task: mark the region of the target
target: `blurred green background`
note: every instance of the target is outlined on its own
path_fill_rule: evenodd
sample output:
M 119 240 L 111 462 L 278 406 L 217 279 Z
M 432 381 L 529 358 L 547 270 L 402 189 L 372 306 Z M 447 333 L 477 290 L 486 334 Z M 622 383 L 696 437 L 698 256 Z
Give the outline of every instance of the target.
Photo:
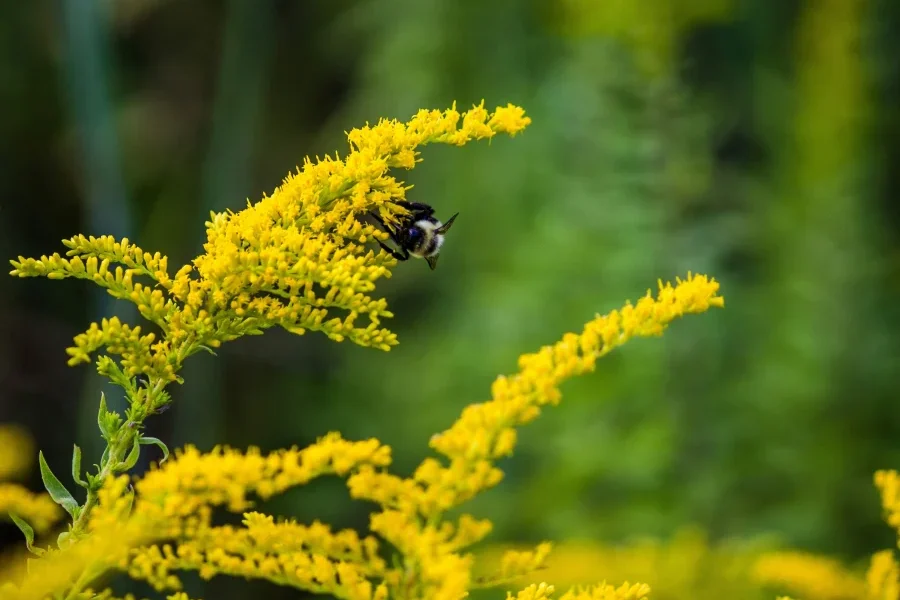
M 389 0 L 288 1 L 34 0 L 2 3 L 0 19 L 0 257 L 63 251 L 60 239 L 79 233 L 124 236 L 180 265 L 199 253 L 209 210 L 236 209 L 272 190 L 306 156 L 345 150 L 344 130 L 384 117 L 405 119 L 421 108 L 519 103 L 534 120 L 523 135 L 464 147 L 429 147 L 408 179 L 411 199 L 432 203 L 441 216 L 461 212 L 434 274 L 421 260 L 402 264 L 380 290 L 389 299 L 401 345 L 388 354 L 276 330 L 191 359 L 171 411 L 149 422 L 149 433 L 170 443 L 272 448 L 309 443 L 331 429 L 353 438 L 376 436 L 394 447 L 398 472 L 409 473 L 424 455 L 430 435 L 448 426 L 466 404 L 487 399 L 495 375 L 516 371 L 516 359 L 666 280 L 693 270 L 719 278 L 727 308 L 679 322 L 660 340 L 635 341 L 600 362 L 596 373 L 564 387 L 564 403 L 524 430 L 504 483 L 469 508 L 496 521 L 495 540 L 523 542 L 576 537 L 610 542 L 638 535 L 669 537 L 681 524 L 696 523 L 716 538 L 776 533 L 788 544 L 853 559 L 894 544 L 870 479 L 875 468 L 900 466 L 895 378 L 900 366 L 900 203 L 900 3 L 892 0 Z M 105 314 L 134 315 L 82 281 L 15 280 L 0 277 L 0 420 L 29 427 L 56 472 L 64 472 L 75 441 L 96 461 L 101 449 L 95 418 L 101 383 L 91 368 L 68 369 L 64 349 L 74 335 Z M 263 507 L 281 514 L 365 528 L 369 506 L 351 503 L 337 481 L 317 484 Z M 273 598 L 298 597 L 295 592 L 218 579 L 197 589 L 202 597 L 235 598 L 265 588 Z M 17 530 L 3 526 L 3 543 L 20 543 Z

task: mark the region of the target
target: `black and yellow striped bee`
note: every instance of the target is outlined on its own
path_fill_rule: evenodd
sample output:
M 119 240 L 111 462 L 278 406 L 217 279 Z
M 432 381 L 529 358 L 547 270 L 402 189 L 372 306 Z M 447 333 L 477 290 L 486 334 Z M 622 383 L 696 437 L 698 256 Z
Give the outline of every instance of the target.
M 407 261 L 411 255 L 418 258 L 424 258 L 433 271 L 436 267 L 439 253 L 444 242 L 444 237 L 459 213 L 454 214 L 447 222 L 443 223 L 433 216 L 435 211 L 430 205 L 416 202 L 394 201 L 409 211 L 409 215 L 403 215 L 399 223 L 395 225 L 387 225 L 376 213 L 370 213 L 390 237 L 398 249 L 391 248 L 378 239 L 378 244 L 395 258 L 401 261 Z

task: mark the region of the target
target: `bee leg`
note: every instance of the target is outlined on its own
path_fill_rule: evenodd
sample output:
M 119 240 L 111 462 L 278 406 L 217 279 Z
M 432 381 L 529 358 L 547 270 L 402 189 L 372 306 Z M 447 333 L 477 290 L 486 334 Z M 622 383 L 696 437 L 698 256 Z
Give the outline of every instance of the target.
M 402 244 L 392 229 L 386 225 L 379 215 L 374 212 L 368 213 L 377 221 L 385 233 L 388 233 L 391 239 L 397 246 L 402 248 Z M 389 247 L 380 240 L 376 240 L 380 247 L 397 259 L 403 261 L 408 260 L 409 256 L 408 252 L 404 251 L 401 253 Z
M 391 240 L 399 246 L 400 244 L 392 228 L 388 227 L 383 220 L 378 214 L 373 211 L 368 214 L 380 225 L 382 230 L 390 236 Z
M 370 211 L 368 214 L 375 220 L 386 233 L 391 233 L 391 230 L 386 225 L 380 216 L 374 211 Z
M 374 212 L 370 212 L 369 215 L 378 222 L 384 232 L 390 236 L 392 241 L 399 246 L 404 246 L 397 237 L 397 235 L 394 230 L 387 226 L 380 216 Z M 381 244 L 381 248 L 388 248 L 379 241 L 378 243 Z
M 409 259 L 409 253 L 405 250 L 401 252 L 393 249 L 388 246 L 381 241 L 380 240 L 376 240 L 379 245 L 384 251 L 388 252 L 391 256 L 400 261 L 405 261 Z

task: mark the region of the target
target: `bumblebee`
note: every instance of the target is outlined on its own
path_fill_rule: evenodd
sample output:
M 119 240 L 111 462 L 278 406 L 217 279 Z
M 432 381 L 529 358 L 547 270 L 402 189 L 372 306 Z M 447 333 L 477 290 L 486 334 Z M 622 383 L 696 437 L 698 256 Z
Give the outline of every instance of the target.
M 435 211 L 431 206 L 423 203 L 400 201 L 393 201 L 408 210 L 410 214 L 402 216 L 400 222 L 394 226 L 389 226 L 374 212 L 370 214 L 379 224 L 384 231 L 390 235 L 391 239 L 398 248 L 396 250 L 377 240 L 382 249 L 389 253 L 397 260 L 406 261 L 411 256 L 419 258 L 424 258 L 433 271 L 436 267 L 439 253 L 444 241 L 445 234 L 449 230 L 459 213 L 454 214 L 447 222 L 443 223 L 433 216 Z

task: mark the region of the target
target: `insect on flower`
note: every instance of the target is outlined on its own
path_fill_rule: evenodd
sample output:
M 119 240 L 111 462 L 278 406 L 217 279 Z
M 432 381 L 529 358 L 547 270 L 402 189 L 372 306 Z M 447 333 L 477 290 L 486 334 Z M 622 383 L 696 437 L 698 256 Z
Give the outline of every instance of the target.
M 410 214 L 402 216 L 399 223 L 394 226 L 388 226 L 376 213 L 370 213 L 397 246 L 398 250 L 389 247 L 381 241 L 377 239 L 379 246 L 398 260 L 405 261 L 411 256 L 425 259 L 433 271 L 436 267 L 439 253 L 444 241 L 445 234 L 449 230 L 459 213 L 454 214 L 447 222 L 443 223 L 434 217 L 434 208 L 424 203 L 400 201 L 394 202 L 407 209 Z

